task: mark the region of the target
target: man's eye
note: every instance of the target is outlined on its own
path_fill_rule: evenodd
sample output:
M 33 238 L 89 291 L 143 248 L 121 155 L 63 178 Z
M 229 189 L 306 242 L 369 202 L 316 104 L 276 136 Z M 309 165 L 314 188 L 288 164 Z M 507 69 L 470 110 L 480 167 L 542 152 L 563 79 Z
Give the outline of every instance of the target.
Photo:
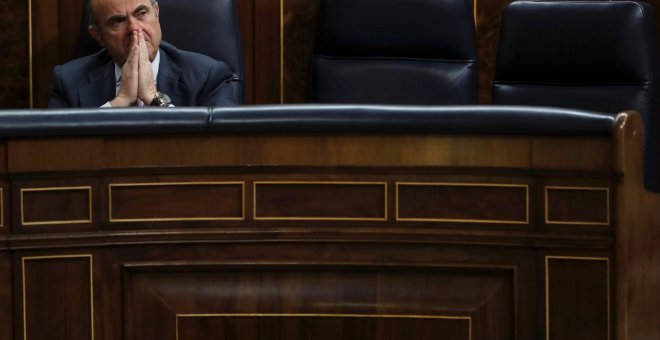
M 110 27 L 114 29 L 116 29 L 120 28 L 123 23 L 124 23 L 125 19 L 115 19 L 117 20 L 112 20 L 110 23 Z

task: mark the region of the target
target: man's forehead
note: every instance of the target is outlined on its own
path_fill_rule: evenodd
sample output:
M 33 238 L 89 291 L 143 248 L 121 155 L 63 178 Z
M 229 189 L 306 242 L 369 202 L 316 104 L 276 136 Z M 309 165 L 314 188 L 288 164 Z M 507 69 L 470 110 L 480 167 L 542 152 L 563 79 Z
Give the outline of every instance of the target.
M 146 6 L 150 7 L 151 1 L 149 0 L 91 0 L 93 5 L 92 7 L 93 11 L 97 14 L 106 15 L 123 14 L 127 12 L 131 12 L 137 8 L 142 6 Z

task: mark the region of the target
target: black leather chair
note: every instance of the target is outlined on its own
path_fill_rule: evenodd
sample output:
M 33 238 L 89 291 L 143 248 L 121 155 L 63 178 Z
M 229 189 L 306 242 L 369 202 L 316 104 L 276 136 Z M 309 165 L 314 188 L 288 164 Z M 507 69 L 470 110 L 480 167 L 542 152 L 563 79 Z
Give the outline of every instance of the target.
M 236 96 L 242 103 L 244 75 L 242 49 L 238 17 L 236 9 L 235 0 L 216 0 L 212 1 L 202 0 L 159 0 L 160 12 L 160 21 L 164 40 L 182 49 L 201 53 L 227 63 L 234 75 L 233 84 Z M 89 21 L 87 14 L 87 7 L 90 1 L 86 1 L 81 28 L 81 34 L 76 53 L 77 57 L 88 55 L 100 50 L 101 46 L 89 35 L 87 29 Z
M 312 63 L 311 96 L 313 102 L 324 103 L 402 104 L 472 104 L 477 102 L 477 60 L 473 11 L 470 0 L 321 0 L 319 20 Z
M 510 4 L 504 11 L 493 89 L 493 103 L 501 105 L 538 105 L 602 111 L 613 114 L 630 109 L 640 112 L 644 121 L 645 131 L 645 183 L 648 190 L 660 191 L 660 128 L 658 63 L 653 9 L 647 3 L 631 1 L 517 1 Z

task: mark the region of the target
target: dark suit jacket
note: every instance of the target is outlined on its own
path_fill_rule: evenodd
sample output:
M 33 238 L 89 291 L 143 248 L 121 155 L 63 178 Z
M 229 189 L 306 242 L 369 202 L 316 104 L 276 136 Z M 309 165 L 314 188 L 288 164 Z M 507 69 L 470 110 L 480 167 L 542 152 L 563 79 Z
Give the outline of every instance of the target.
M 159 91 L 167 94 L 171 97 L 173 106 L 221 106 L 236 105 L 240 102 L 234 93 L 231 84 L 234 79 L 231 71 L 225 63 L 200 54 L 181 50 L 163 41 L 160 46 L 160 63 L 157 78 L 157 87 Z M 53 82 L 52 91 L 48 106 L 52 108 L 71 107 L 99 107 L 114 98 L 116 94 L 115 82 L 114 63 L 107 51 L 103 49 L 98 53 L 71 61 L 62 65 L 55 66 L 53 73 Z

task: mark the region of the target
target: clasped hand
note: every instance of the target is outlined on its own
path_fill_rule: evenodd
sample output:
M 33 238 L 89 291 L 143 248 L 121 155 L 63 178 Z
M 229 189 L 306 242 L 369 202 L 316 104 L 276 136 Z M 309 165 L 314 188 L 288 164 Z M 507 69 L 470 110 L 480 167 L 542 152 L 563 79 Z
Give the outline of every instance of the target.
M 116 97 L 110 103 L 112 107 L 122 107 L 134 105 L 139 98 L 145 105 L 149 105 L 156 94 L 157 90 L 149 55 L 144 38 L 144 33 L 140 30 L 132 32 L 132 45 L 126 60 L 122 67 L 121 78 L 121 82 Z

